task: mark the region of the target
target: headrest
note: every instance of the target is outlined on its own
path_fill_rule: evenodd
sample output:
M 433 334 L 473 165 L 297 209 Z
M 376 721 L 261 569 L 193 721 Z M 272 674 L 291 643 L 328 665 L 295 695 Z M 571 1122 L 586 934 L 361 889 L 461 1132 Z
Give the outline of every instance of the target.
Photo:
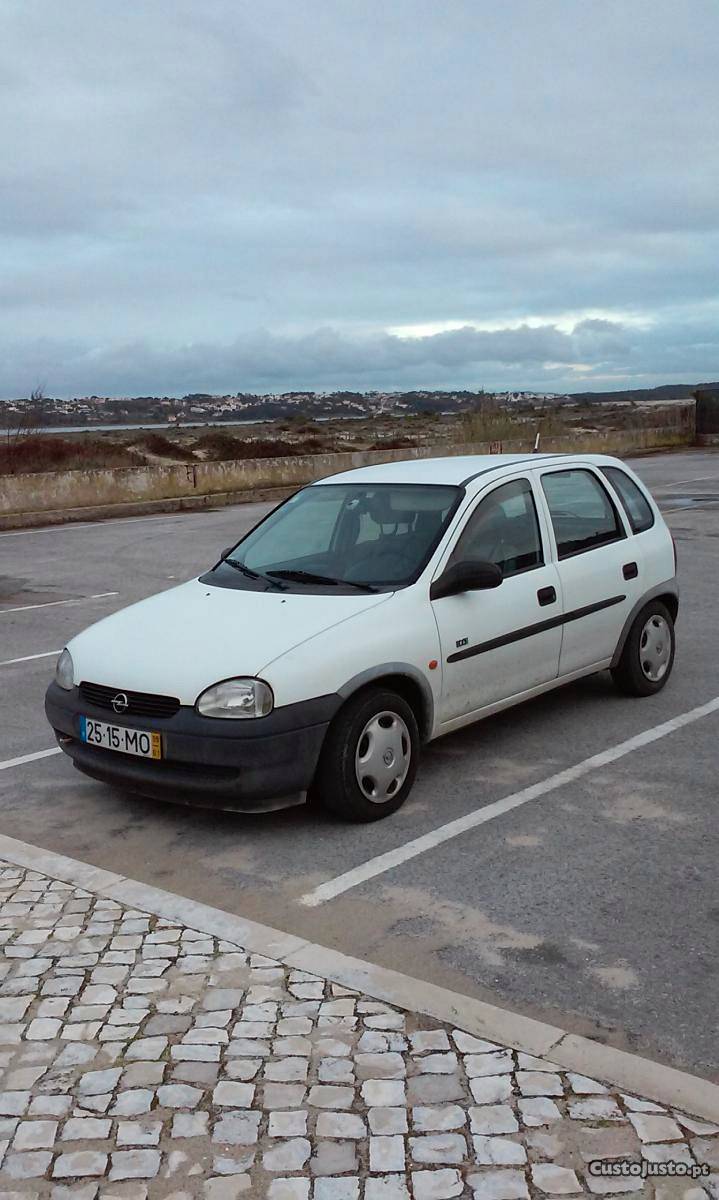
M 369 514 L 374 522 L 379 525 L 383 525 L 391 523 L 396 523 L 399 519 L 398 515 L 391 510 L 390 501 L 392 494 L 389 490 L 380 489 L 377 491 L 367 496 L 366 506 Z

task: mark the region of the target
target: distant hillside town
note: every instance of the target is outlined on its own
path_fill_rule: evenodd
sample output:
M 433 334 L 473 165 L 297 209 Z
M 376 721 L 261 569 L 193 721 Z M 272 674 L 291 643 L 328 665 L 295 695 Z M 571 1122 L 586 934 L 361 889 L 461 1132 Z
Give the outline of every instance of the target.
M 371 419 L 378 416 L 461 414 L 480 411 L 486 408 L 513 408 L 604 403 L 662 401 L 690 398 L 697 386 L 713 387 L 717 384 L 687 384 L 629 391 L 565 394 L 525 391 L 490 392 L 483 390 L 340 391 L 294 391 L 282 393 L 218 395 L 194 392 L 181 397 L 138 396 L 128 397 L 95 395 L 63 399 L 34 394 L 30 397 L 0 400 L 0 427 L 10 427 L 29 418 L 43 426 L 103 425 L 133 423 L 174 425 L 211 424 L 272 420 Z
M 154 396 L 124 397 L 96 395 L 63 399 L 49 397 L 9 400 L 2 406 L 2 416 L 16 416 L 32 407 L 46 425 L 99 424 L 142 421 L 169 424 L 215 423 L 299 418 L 305 420 L 353 418 L 362 419 L 388 415 L 458 413 L 475 411 L 485 405 L 535 403 L 545 399 L 544 394 L 528 392 L 487 393 L 483 391 L 448 391 L 368 392 L 340 391 L 324 392 L 303 390 L 283 393 L 216 395 L 205 393 L 192 393 L 182 397 Z M 556 401 L 562 399 L 553 395 L 546 398 Z

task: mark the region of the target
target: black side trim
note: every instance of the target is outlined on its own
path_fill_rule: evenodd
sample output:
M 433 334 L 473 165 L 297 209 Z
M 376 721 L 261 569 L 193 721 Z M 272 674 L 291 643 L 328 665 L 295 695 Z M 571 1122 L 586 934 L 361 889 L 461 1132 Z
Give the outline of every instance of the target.
M 571 622 L 618 604 L 626 599 L 626 595 L 618 595 L 590 605 L 559 615 L 476 645 L 465 648 L 449 655 L 447 659 L 447 663 L 454 663 L 501 647 Z

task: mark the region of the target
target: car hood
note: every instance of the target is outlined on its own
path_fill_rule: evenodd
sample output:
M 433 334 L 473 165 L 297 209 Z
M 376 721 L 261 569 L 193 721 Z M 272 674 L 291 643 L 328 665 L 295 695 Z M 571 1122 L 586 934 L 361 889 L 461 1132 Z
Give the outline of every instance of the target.
M 75 682 L 88 681 L 120 689 L 173 695 L 183 704 L 194 704 L 199 694 L 211 684 L 235 676 L 259 676 L 263 668 L 299 644 L 389 599 L 392 593 L 346 595 L 261 592 L 212 586 L 194 580 L 130 606 L 98 622 L 67 643 L 74 663 Z M 277 704 L 282 704 L 282 695 L 276 695 Z

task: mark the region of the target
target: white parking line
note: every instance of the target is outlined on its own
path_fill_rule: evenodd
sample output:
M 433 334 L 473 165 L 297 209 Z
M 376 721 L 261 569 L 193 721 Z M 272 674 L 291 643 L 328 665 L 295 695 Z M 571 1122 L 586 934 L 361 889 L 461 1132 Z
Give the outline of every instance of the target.
M 60 651 L 54 650 L 55 651 L 46 652 L 0 661 L 0 667 L 13 664 L 22 663 L 59 655 Z
M 689 479 L 681 480 L 665 484 L 656 484 L 657 490 L 669 490 L 669 489 L 687 485 L 691 483 L 702 482 L 717 482 L 717 475 L 712 475 L 710 476 L 705 476 L 693 477 Z
M 719 710 L 719 696 L 712 700 L 588 758 L 539 782 L 446 824 L 395 849 L 375 857 L 355 868 L 327 881 L 300 898 L 298 903 L 310 907 L 318 906 L 355 887 L 447 841 L 582 777 Z
M 164 513 L 153 516 L 130 518 L 100 519 L 96 521 L 60 524 L 51 526 L 10 531 L 0 532 L 0 538 L 27 536 L 38 534 L 69 532 L 108 525 L 112 526 L 133 523 L 155 522 L 194 514 L 189 512 L 185 513 L 168 514 Z
M 0 609 L 0 615 L 17 612 L 41 609 L 48 607 L 66 605 L 77 605 L 91 600 L 111 597 L 119 595 L 119 591 L 95 594 L 88 597 L 82 597 L 52 602 L 47 602 L 17 607 Z
M 62 752 L 59 747 L 54 747 L 46 750 L 36 752 L 0 762 L 0 770 L 4 770 L 27 763 L 39 760 Z

